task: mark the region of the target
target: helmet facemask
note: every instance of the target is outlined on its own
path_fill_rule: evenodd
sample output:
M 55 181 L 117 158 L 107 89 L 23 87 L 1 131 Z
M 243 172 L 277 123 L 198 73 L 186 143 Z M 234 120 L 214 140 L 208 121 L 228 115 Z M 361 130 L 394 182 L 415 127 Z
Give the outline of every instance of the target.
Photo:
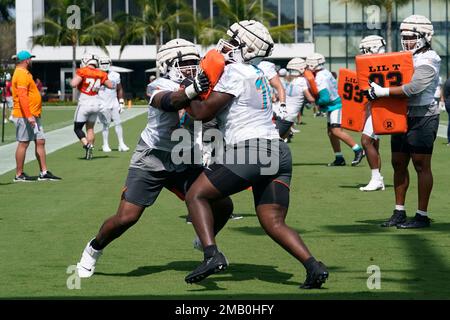
M 217 45 L 216 46 L 216 50 L 224 56 L 226 62 L 236 63 L 240 63 L 244 62 L 244 60 L 242 56 L 242 50 L 241 50 L 244 45 L 239 42 L 236 38 L 231 37 L 229 40 L 221 39 L 219 41 Z
M 197 58 L 182 61 L 181 58 L 176 58 L 170 65 L 168 73 L 169 78 L 173 81 L 181 83 L 185 78 L 189 78 L 194 79 L 197 74 L 199 70 L 198 61 L 198 56 Z
M 425 36 L 417 32 L 407 31 L 402 31 L 401 34 L 402 40 L 401 38 L 401 43 L 404 51 L 410 51 L 414 54 L 416 53 L 423 48 L 429 46 L 428 42 L 425 38 Z

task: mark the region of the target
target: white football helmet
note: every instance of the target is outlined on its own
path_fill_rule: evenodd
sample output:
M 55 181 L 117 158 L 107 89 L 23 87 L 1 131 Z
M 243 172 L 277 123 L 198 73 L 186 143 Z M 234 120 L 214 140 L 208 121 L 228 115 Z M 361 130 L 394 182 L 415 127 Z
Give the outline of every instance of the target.
M 383 37 L 376 35 L 369 35 L 362 39 L 360 43 L 359 47 L 361 54 L 381 54 L 386 52 L 386 43 Z
M 298 76 L 303 75 L 307 67 L 306 61 L 304 59 L 297 57 L 298 58 L 294 58 L 289 61 L 286 67 L 289 71 L 289 74 L 292 76 Z
M 312 71 L 317 71 L 323 69 L 326 61 L 324 56 L 322 54 L 318 53 L 315 53 L 307 57 L 306 62 L 308 68 Z
M 281 68 L 278 72 L 278 74 L 280 77 L 284 77 L 287 76 L 287 70 L 285 68 Z
M 434 29 L 432 24 L 429 19 L 424 16 L 420 15 L 412 15 L 403 20 L 400 26 L 401 36 L 401 40 L 402 46 L 404 51 L 410 51 L 414 54 L 420 50 L 425 47 L 431 47 L 432 37 L 434 33 Z
M 235 62 L 258 64 L 263 58 L 268 57 L 272 54 L 274 43 L 270 34 L 266 27 L 260 22 L 253 20 L 244 20 L 233 24 L 232 24 L 227 31 L 227 35 L 232 39 L 227 40 L 221 39 L 218 43 L 216 49 L 224 55 L 226 61 Z
M 112 63 L 111 59 L 107 56 L 103 56 L 99 57 L 99 66 L 100 70 L 107 72 L 108 72 L 112 64 Z
M 99 60 L 98 56 L 94 54 L 89 53 L 85 53 L 81 59 L 80 66 L 81 67 L 85 67 L 89 65 L 91 65 L 95 67 L 96 68 L 98 68 Z
M 10 73 L 6 73 L 5 78 L 6 81 L 11 81 L 11 74 Z
M 200 60 L 200 54 L 195 44 L 189 41 L 180 38 L 171 40 L 159 48 L 156 59 L 157 66 L 162 75 L 166 75 L 167 74 L 171 80 L 181 83 L 187 76 L 194 78 L 198 71 L 198 64 Z M 193 62 L 186 65 L 183 65 L 185 61 Z

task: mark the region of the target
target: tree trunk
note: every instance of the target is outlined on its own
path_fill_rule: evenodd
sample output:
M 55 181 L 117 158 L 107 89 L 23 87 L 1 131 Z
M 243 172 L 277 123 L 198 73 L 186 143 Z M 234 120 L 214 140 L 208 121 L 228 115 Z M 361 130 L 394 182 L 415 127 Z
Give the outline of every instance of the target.
M 387 48 L 387 52 L 392 52 L 392 8 L 386 8 L 387 18 L 387 27 L 386 32 L 387 40 L 386 38 Z
M 76 44 L 73 44 L 72 47 L 72 80 L 75 76 L 76 70 Z M 77 97 L 76 98 L 77 90 L 76 88 L 72 88 L 72 101 L 75 102 Z
M 155 40 L 156 52 L 157 54 L 160 48 L 161 43 L 159 42 L 161 42 L 160 37 L 158 32 L 157 36 L 155 33 Z M 160 76 L 160 70 L 159 70 L 157 62 L 155 60 L 156 70 L 156 78 L 159 78 Z

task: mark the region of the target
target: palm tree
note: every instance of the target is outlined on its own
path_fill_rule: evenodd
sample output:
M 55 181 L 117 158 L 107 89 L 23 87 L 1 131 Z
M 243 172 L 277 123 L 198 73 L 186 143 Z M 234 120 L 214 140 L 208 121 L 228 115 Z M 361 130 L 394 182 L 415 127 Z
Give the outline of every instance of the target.
M 411 0 L 340 0 L 345 3 L 349 3 L 359 5 L 364 7 L 366 6 L 375 5 L 385 9 L 387 14 L 386 25 L 387 23 L 386 35 L 387 51 L 390 52 L 392 51 L 392 22 L 393 18 L 392 18 L 394 6 L 400 7 L 405 5 L 411 2 Z
M 142 9 L 142 16 L 137 16 L 127 15 L 121 18 L 125 30 L 124 34 L 121 38 L 120 45 L 120 53 L 122 53 L 126 46 L 137 41 L 141 41 L 144 37 L 149 38 L 155 43 L 157 52 L 162 42 L 161 36 L 164 32 L 168 32 L 173 39 L 177 27 L 187 27 L 189 21 L 192 21 L 192 10 L 187 7 L 183 1 L 175 0 L 136 0 Z M 186 22 L 176 22 L 179 17 L 184 17 Z
M 13 20 L 13 17 L 11 16 L 11 12 L 10 10 L 14 8 L 15 2 L 14 0 L 0 0 L 0 21 L 9 21 Z
M 93 14 L 90 7 L 92 2 L 89 0 L 54 0 L 50 9 L 43 19 L 35 22 L 35 28 L 43 30 L 43 34 L 32 37 L 33 47 L 37 45 L 58 47 L 64 45 L 70 45 L 72 48 L 72 69 L 73 75 L 75 75 L 76 65 L 76 47 L 80 45 L 95 45 L 99 47 L 108 54 L 106 47 L 118 34 L 118 28 L 115 23 L 105 20 L 101 21 Z M 69 16 L 66 10 L 70 5 L 78 5 L 80 8 L 80 29 L 74 28 L 70 28 L 66 22 Z M 72 90 L 72 98 L 75 102 L 76 94 L 76 89 Z

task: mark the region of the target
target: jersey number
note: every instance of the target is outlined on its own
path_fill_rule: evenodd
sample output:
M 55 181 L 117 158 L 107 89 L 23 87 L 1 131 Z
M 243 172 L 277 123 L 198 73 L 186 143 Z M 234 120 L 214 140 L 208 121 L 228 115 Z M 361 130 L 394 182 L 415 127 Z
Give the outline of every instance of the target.
M 258 91 L 262 93 L 263 99 L 263 103 L 262 107 L 263 109 L 267 109 L 268 108 L 268 104 L 270 103 L 272 99 L 271 88 L 266 78 L 267 77 L 261 76 L 263 77 L 258 78 L 255 84 Z
M 88 85 L 88 87 L 86 89 L 86 93 L 88 93 L 92 91 L 94 92 L 98 92 L 98 89 L 99 91 L 101 85 L 100 80 L 101 79 L 87 78 L 86 77 L 86 82 Z
M 359 90 L 359 86 L 351 83 L 345 83 L 343 90 L 344 90 L 343 98 L 346 100 L 352 100 L 352 98 L 355 102 L 359 103 L 363 102 L 364 97 L 363 92 L 364 91 Z
M 385 87 L 385 83 L 388 82 L 390 87 L 399 86 L 403 85 L 403 77 L 402 73 L 398 72 L 390 72 L 385 75 L 381 73 L 374 73 L 370 74 L 369 79 L 370 81 L 375 82 L 382 87 Z

